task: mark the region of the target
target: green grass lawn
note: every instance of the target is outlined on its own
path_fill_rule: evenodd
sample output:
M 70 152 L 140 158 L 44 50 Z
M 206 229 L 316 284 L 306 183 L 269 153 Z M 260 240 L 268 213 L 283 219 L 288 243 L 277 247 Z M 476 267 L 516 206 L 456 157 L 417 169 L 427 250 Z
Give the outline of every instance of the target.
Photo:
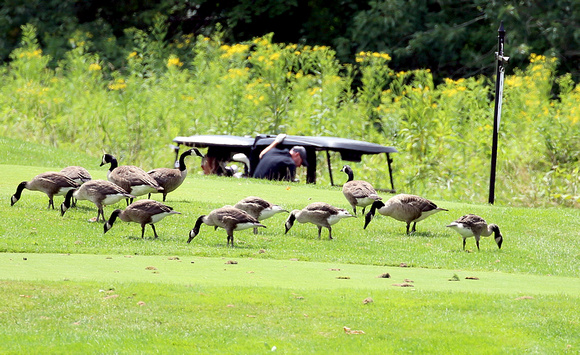
M 47 210 L 47 195 L 25 190 L 20 201 L 11 208 L 10 199 L 18 183 L 46 171 L 77 164 L 85 166 L 95 178 L 106 178 L 106 167 L 99 168 L 100 159 L 29 145 L 14 146 L 5 138 L 1 142 L 0 215 L 4 218 L 0 228 L 0 325 L 0 353 L 46 352 L 51 353 L 121 353 L 184 352 L 259 353 L 275 351 L 285 353 L 534 353 L 578 353 L 580 349 L 580 292 L 578 239 L 580 235 L 580 211 L 572 209 L 531 209 L 467 204 L 449 201 L 434 201 L 448 210 L 419 223 L 415 235 L 406 236 L 404 223 L 378 215 L 364 231 L 362 217 L 343 220 L 333 227 L 334 240 L 328 241 L 326 230 L 319 241 L 316 226 L 298 223 L 284 235 L 285 214 L 279 214 L 263 222 L 268 227 L 255 236 L 250 229 L 234 233 L 235 248 L 227 247 L 225 231 L 203 225 L 200 234 L 188 245 L 185 240 L 199 215 L 254 194 L 291 210 L 319 200 L 349 209 L 339 188 L 200 176 L 199 161 L 190 160 L 190 176 L 179 190 L 169 194 L 167 204 L 183 214 L 162 219 L 156 226 L 160 239 L 153 239 L 150 227 L 142 240 L 139 226 L 118 221 L 106 235 L 101 224 L 87 221 L 97 215 L 95 206 L 83 200 L 62 218 L 58 210 Z M 461 237 L 444 226 L 465 213 L 475 213 L 500 226 L 505 239 L 500 251 L 491 238 L 483 238 L 479 253 L 472 238 L 467 240 L 469 252 L 462 252 Z M 104 208 L 107 217 L 114 208 L 124 208 L 124 202 Z M 55 197 L 56 207 L 64 198 Z M 21 163 L 15 156 L 27 157 Z M 378 277 L 388 272 L 390 278 Z

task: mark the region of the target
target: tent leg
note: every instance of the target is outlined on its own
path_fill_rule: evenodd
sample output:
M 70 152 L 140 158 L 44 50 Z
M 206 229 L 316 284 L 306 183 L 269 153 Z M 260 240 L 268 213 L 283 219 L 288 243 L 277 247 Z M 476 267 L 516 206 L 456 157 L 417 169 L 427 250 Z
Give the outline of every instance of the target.
M 396 191 L 394 187 L 394 185 L 392 171 L 391 162 L 392 164 L 392 158 L 391 158 L 389 153 L 385 153 L 387 157 L 388 168 L 389 172 L 391 187 L 393 193 L 397 192 Z
M 329 175 L 331 184 L 331 186 L 334 186 L 332 171 L 331 165 L 331 161 L 329 151 L 327 148 L 326 152 L 327 162 L 329 171 Z

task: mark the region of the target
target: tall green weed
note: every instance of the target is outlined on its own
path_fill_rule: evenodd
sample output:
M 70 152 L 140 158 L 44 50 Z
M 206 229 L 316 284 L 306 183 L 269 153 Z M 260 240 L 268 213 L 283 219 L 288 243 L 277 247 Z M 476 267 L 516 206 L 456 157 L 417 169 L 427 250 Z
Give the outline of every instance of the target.
M 114 68 L 96 53 L 89 53 L 91 33 L 72 33 L 70 41 L 71 49 L 55 69 L 49 67 L 50 58 L 43 54 L 33 26 L 24 26 L 21 46 L 12 53 L 11 62 L 0 67 L 0 109 L 3 135 L 99 155 L 105 150 L 116 155 L 122 164 L 136 164 L 148 168 L 170 165 L 172 156 L 167 146 L 175 136 L 202 134 L 255 135 L 259 133 L 338 136 L 394 146 L 400 151 L 394 157 L 395 188 L 399 191 L 420 194 L 435 198 L 480 202 L 487 201 L 493 113 L 493 82 L 486 78 L 447 79 L 437 86 L 429 69 L 395 73 L 389 66 L 390 56 L 385 53 L 359 52 L 353 65 L 338 62 L 331 47 L 273 43 L 271 34 L 246 43 L 224 44 L 218 32 L 210 38 L 186 36 L 173 43 L 165 43 L 163 18 L 159 17 L 149 31 L 127 30 L 135 44 L 126 55 L 124 68 Z M 515 70 L 515 74 L 506 77 L 500 135 L 496 194 L 498 203 L 518 205 L 579 205 L 580 88 L 568 75 L 554 77 L 555 59 L 532 54 L 528 67 Z M 390 187 L 385 156 L 365 156 L 360 164 L 354 164 L 357 178 L 367 179 L 379 187 Z M 328 184 L 331 178 L 326 174 L 325 157 L 319 156 L 319 183 Z

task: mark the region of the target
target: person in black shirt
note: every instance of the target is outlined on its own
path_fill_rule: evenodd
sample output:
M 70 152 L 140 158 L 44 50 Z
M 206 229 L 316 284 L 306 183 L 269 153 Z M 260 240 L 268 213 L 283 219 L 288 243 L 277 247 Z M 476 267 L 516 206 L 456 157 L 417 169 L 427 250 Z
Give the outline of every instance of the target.
M 290 150 L 276 148 L 282 142 L 286 136 L 285 134 L 279 134 L 273 142 L 260 153 L 260 160 L 254 171 L 253 177 L 274 180 L 279 180 L 294 181 L 297 167 L 304 166 L 308 166 L 306 158 L 306 151 L 304 147 L 300 146 L 293 146 Z

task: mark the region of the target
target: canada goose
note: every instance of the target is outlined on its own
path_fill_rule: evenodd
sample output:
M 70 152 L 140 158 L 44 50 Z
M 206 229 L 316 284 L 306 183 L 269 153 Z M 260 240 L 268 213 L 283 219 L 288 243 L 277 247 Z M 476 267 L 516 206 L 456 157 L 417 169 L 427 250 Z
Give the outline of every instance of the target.
M 345 172 L 348 176 L 348 180 L 343 186 L 342 191 L 345 197 L 352 207 L 355 215 L 356 215 L 356 206 L 363 207 L 363 215 L 367 206 L 370 205 L 375 201 L 382 199 L 376 192 L 371 184 L 362 180 L 353 180 L 354 177 L 352 168 L 348 165 L 344 165 L 340 172 Z
M 214 226 L 216 230 L 219 226 L 227 231 L 227 244 L 233 246 L 234 239 L 233 235 L 233 231 L 243 230 L 250 228 L 265 227 L 264 225 L 260 224 L 258 220 L 250 215 L 246 212 L 237 208 L 229 206 L 225 206 L 212 211 L 207 215 L 203 215 L 198 218 L 194 227 L 190 232 L 187 243 L 190 243 L 199 233 L 202 222 L 209 226 Z
M 184 181 L 187 175 L 187 169 L 185 163 L 185 157 L 191 155 L 195 152 L 197 156 L 204 157 L 196 148 L 192 148 L 181 154 L 179 160 L 179 166 L 176 168 L 158 168 L 147 172 L 163 189 L 162 193 L 163 195 L 163 201 L 165 202 L 167 194 L 177 189 Z M 149 197 L 152 195 L 149 192 Z
M 131 222 L 140 223 L 142 230 L 142 238 L 144 237 L 145 225 L 150 224 L 156 238 L 158 238 L 154 225 L 165 217 L 174 214 L 180 214 L 180 212 L 174 211 L 173 208 L 154 200 L 144 199 L 135 202 L 127 206 L 125 210 L 116 209 L 112 213 L 108 221 L 104 225 L 104 233 L 111 229 L 117 217 L 126 222 Z
M 86 182 L 91 180 L 92 178 L 90 174 L 84 167 L 78 166 L 70 166 L 63 168 L 60 172 L 68 177 L 72 179 L 80 185 Z
M 11 207 L 20 199 L 22 192 L 25 188 L 32 191 L 41 191 L 48 195 L 49 199 L 48 207 L 54 208 L 53 196 L 58 195 L 65 195 L 69 190 L 78 188 L 80 186 L 76 182 L 63 174 L 59 172 L 45 172 L 47 173 L 42 173 L 36 176 L 31 180 L 21 182 L 17 187 L 16 193 L 11 198 Z
M 331 226 L 340 221 L 340 219 L 350 217 L 355 217 L 346 210 L 341 208 L 338 208 L 323 202 L 316 202 L 310 204 L 301 210 L 292 210 L 285 224 L 285 235 L 291 228 L 296 220 L 301 223 L 310 223 L 315 224 L 318 228 L 318 238 L 321 239 L 321 230 L 323 226 L 329 230 L 329 239 L 332 239 L 332 230 Z
M 116 158 L 109 154 L 104 154 L 100 166 L 110 163 L 110 167 L 107 176 L 108 180 L 116 184 L 133 196 L 139 196 L 154 192 L 160 192 L 164 190 L 157 182 L 142 169 L 138 167 L 129 165 L 125 166 L 119 166 Z M 133 199 L 128 199 L 130 200 L 132 202 Z
M 105 221 L 103 206 L 116 203 L 125 198 L 134 198 L 134 196 L 128 193 L 120 187 L 112 182 L 104 180 L 92 180 L 85 183 L 75 190 L 69 190 L 66 195 L 65 200 L 61 205 L 61 213 L 62 217 L 70 206 L 70 202 L 72 198 L 91 201 L 95 204 L 98 209 L 96 220 L 98 223 L 100 215 Z
M 370 211 L 366 214 L 364 229 L 368 226 L 374 215 L 376 210 L 382 215 L 389 216 L 397 220 L 407 222 L 406 233 L 409 234 L 409 228 L 411 223 L 414 223 L 411 232 L 416 232 L 416 223 L 440 211 L 448 211 L 447 209 L 439 208 L 432 202 L 424 198 L 418 196 L 406 194 L 400 194 L 394 196 L 384 203 L 381 201 L 375 201 L 372 205 Z
M 239 201 L 234 207 L 242 210 L 246 212 L 259 221 L 269 218 L 278 213 L 284 212 L 288 213 L 289 212 L 278 205 L 275 205 L 258 197 L 250 196 Z M 254 234 L 257 234 L 257 226 L 254 230 Z
M 63 168 L 60 172 L 67 176 L 76 182 L 80 185 L 92 179 L 90 174 L 84 167 L 78 166 L 71 166 Z M 72 206 L 76 208 L 76 198 L 72 200 Z
M 247 177 L 251 176 L 249 171 L 250 167 L 250 161 L 247 156 L 243 153 L 237 153 L 232 156 L 232 160 L 238 162 L 240 162 L 244 164 L 244 173 L 236 172 L 232 175 L 237 178 Z
M 463 250 L 465 250 L 466 238 L 471 237 L 475 237 L 477 248 L 480 249 L 479 245 L 480 237 L 483 236 L 487 237 L 494 233 L 494 239 L 500 250 L 503 242 L 503 237 L 498 226 L 495 224 L 489 224 L 481 217 L 474 214 L 467 214 L 446 226 L 458 232 L 463 238 Z

